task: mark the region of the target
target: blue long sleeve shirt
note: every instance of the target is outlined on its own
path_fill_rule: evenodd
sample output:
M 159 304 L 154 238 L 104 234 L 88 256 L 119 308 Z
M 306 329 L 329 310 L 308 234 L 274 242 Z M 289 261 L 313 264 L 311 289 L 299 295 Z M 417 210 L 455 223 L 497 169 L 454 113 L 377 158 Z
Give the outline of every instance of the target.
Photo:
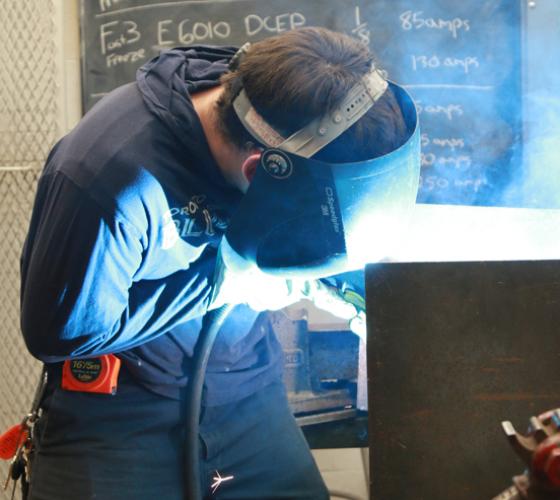
M 118 352 L 139 381 L 154 391 L 174 398 L 186 383 L 192 352 L 202 317 L 208 306 L 217 247 L 241 194 L 226 183 L 209 150 L 202 127 L 190 99 L 191 93 L 216 85 L 234 51 L 230 48 L 194 47 L 167 51 L 138 70 L 137 81 L 120 87 L 102 99 L 50 153 L 39 182 L 29 230 L 21 258 L 21 326 L 26 345 L 33 355 L 49 364 L 73 357 L 85 357 Z M 207 379 L 207 395 L 216 394 L 215 404 L 247 395 L 279 375 L 281 350 L 270 328 L 254 325 L 257 314 L 240 305 L 221 330 L 208 370 L 216 375 Z M 237 384 L 221 394 L 222 375 L 226 373 Z

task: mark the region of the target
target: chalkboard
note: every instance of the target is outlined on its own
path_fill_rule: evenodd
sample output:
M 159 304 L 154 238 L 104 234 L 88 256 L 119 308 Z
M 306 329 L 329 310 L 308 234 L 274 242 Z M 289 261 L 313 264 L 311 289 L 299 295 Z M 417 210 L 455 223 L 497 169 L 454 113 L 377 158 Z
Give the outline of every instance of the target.
M 136 68 L 163 50 L 174 46 L 196 44 L 239 45 L 302 26 L 321 25 L 350 34 L 371 47 L 389 78 L 403 84 L 417 100 L 423 133 L 422 173 L 418 201 L 424 203 L 502 206 L 516 203 L 516 199 L 504 198 L 504 190 L 520 175 L 522 136 L 521 97 L 522 9 L 520 0 L 283 0 L 279 1 L 251 0 L 206 0 L 151 2 L 139 0 L 81 0 L 83 103 L 86 111 L 113 88 L 134 79 Z

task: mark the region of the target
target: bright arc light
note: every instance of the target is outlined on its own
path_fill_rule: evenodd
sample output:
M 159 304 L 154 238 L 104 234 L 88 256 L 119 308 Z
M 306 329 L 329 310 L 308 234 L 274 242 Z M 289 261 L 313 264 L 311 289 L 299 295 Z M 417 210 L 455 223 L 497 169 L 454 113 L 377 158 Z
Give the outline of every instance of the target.
M 409 228 L 397 246 L 386 260 L 402 262 L 410 262 L 526 260 L 543 260 L 560 259 L 560 210 L 452 206 L 448 205 L 417 205 L 413 211 Z

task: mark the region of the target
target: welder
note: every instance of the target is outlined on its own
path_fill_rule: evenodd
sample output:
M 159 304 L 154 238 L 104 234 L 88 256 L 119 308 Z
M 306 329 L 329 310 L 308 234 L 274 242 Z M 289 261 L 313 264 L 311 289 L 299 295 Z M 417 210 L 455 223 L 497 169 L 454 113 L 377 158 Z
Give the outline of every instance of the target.
M 387 159 L 410 139 L 415 126 L 408 125 L 400 88 L 383 80 L 367 47 L 349 37 L 320 28 L 303 28 L 258 42 L 241 51 L 227 47 L 192 46 L 167 51 L 138 69 L 136 81 L 115 89 L 92 108 L 72 131 L 55 145 L 42 172 L 21 261 L 21 327 L 29 352 L 45 363 L 48 380 L 33 431 L 30 499 L 184 499 L 185 388 L 191 375 L 193 351 L 204 313 L 226 302 L 238 304 L 224 321 L 210 357 L 204 388 L 199 437 L 201 465 L 199 481 L 205 496 L 222 499 L 328 499 L 327 489 L 291 413 L 282 382 L 282 350 L 267 321 L 258 311 L 283 307 L 305 296 L 351 320 L 356 307 L 324 297 L 324 286 L 293 271 L 294 260 L 270 269 L 285 267 L 289 271 L 276 277 L 235 266 L 237 241 L 256 238 L 236 237 L 219 247 L 232 218 L 239 228 L 266 225 L 263 216 L 285 210 L 307 213 L 300 198 L 282 194 L 278 210 L 243 205 L 252 189 L 276 197 L 255 183 L 264 169 L 272 179 L 294 176 L 300 158 L 328 165 Z M 320 205 L 320 212 L 338 238 L 322 242 L 322 233 L 309 234 L 319 248 L 332 248 L 336 261 L 352 243 L 341 241 L 348 217 L 335 201 L 342 198 L 335 173 L 324 190 L 332 199 Z M 304 265 L 318 279 L 345 269 L 345 265 L 330 268 L 311 251 Z M 396 185 L 414 186 L 417 170 L 396 173 Z M 303 231 L 273 243 L 283 248 L 296 248 Z M 310 132 L 309 125 L 333 116 L 329 124 Z M 260 243 L 253 249 L 258 261 L 262 253 Z M 369 244 L 383 244 L 381 232 Z

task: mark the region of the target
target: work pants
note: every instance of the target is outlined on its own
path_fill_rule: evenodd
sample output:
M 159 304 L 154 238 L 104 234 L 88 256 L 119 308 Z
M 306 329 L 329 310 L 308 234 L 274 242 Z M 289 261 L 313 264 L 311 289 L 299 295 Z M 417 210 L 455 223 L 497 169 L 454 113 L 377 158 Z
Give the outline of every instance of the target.
M 118 393 L 114 396 L 64 391 L 58 386 L 47 399 L 48 409 L 36 424 L 36 448 L 31 471 L 30 500 L 185 500 L 184 439 L 185 403 L 156 395 L 137 384 L 123 367 L 119 379 Z M 303 499 L 316 500 L 328 499 L 328 494 L 306 442 L 289 409 L 283 385 L 277 382 L 238 402 L 219 406 L 203 407 L 200 428 L 200 447 L 201 467 L 199 480 L 206 499 L 229 500 Z

